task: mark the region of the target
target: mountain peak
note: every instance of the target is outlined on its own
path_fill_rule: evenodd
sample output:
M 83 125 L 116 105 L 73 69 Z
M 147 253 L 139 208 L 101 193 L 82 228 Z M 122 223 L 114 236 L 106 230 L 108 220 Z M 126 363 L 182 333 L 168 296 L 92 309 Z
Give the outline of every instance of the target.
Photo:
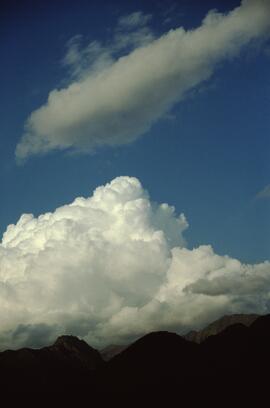
M 53 345 L 54 348 L 69 352 L 78 354 L 89 355 L 89 353 L 92 355 L 98 353 L 96 350 L 83 340 L 82 340 L 75 336 L 71 335 L 61 335 L 63 336 L 59 336 Z
M 67 347 L 73 346 L 77 346 L 82 344 L 83 343 L 87 344 L 82 340 L 81 341 L 78 337 L 71 335 L 62 335 L 58 337 L 54 344 L 54 346 L 69 346 Z
M 89 344 L 75 336 L 69 335 L 63 335 L 57 338 L 57 339 L 51 348 L 58 356 L 65 359 L 67 358 L 71 361 L 76 362 L 84 366 L 88 369 L 92 370 L 99 366 L 103 364 L 102 358 L 98 351 L 89 345 Z

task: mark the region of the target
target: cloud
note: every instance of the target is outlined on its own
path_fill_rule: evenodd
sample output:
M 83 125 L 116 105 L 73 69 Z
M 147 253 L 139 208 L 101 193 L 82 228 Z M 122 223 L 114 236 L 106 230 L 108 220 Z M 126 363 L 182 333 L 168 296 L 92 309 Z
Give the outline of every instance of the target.
M 270 198 L 270 184 L 268 185 L 267 186 L 257 193 L 256 198 L 259 199 L 265 199 Z
M 96 72 L 101 71 L 110 66 L 113 62 L 111 49 L 102 45 L 99 41 L 92 41 L 84 47 L 83 44 L 83 37 L 80 35 L 76 35 L 67 42 L 66 47 L 67 51 L 65 56 L 62 62 L 69 70 L 70 75 L 74 80 L 83 78 L 91 73 L 92 75 Z
M 137 11 L 119 18 L 118 23 L 118 27 L 121 29 L 127 29 L 131 30 L 135 28 L 144 26 L 151 20 L 152 16 L 149 14 L 145 14 L 140 11 Z
M 42 324 L 36 324 L 34 325 L 30 324 L 26 325 L 20 324 L 17 327 L 12 333 L 12 338 L 13 342 L 19 344 L 23 345 L 27 345 L 31 344 L 31 347 L 38 348 L 42 347 L 42 346 L 51 344 L 55 340 L 55 336 L 59 329 L 55 326 L 50 325 Z
M 184 233 L 188 226 L 185 216 L 176 214 L 175 209 L 167 204 L 154 204 L 138 179 L 130 177 L 118 177 L 106 185 L 97 188 L 91 197 L 78 197 L 71 203 L 58 208 L 54 212 L 42 214 L 36 218 L 30 214 L 23 214 L 16 224 L 8 226 L 0 245 L 0 347 L 38 346 L 51 341 L 60 334 L 66 333 L 80 336 L 96 347 L 111 343 L 129 341 L 151 330 L 168 329 L 180 332 L 205 324 L 225 313 L 255 312 L 265 313 L 270 311 L 270 262 L 246 266 L 236 259 L 215 254 L 211 246 L 201 246 L 192 250 L 187 248 Z
M 43 154 L 56 149 L 64 150 L 69 149 L 81 152 L 93 151 L 102 146 L 114 146 L 130 143 L 148 131 L 154 122 L 165 116 L 175 103 L 182 100 L 188 91 L 210 78 L 218 64 L 235 56 L 250 42 L 269 34 L 270 24 L 270 4 L 268 0 L 243 0 L 241 6 L 226 14 L 211 10 L 197 29 L 185 31 L 182 27 L 170 31 L 156 39 L 144 24 L 151 18 L 138 12 L 119 20 L 112 44 L 105 46 L 98 42 L 92 42 L 85 48 L 79 49 L 80 37 L 76 37 L 71 40 L 65 62 L 75 68 L 74 80 L 64 88 L 52 90 L 49 94 L 47 103 L 31 113 L 25 124 L 25 131 L 16 149 L 16 156 L 19 161 L 35 154 Z M 121 32 L 124 27 L 129 29 Z M 135 31 L 130 30 L 135 26 Z
M 119 18 L 115 29 L 111 35 L 111 39 L 105 44 L 96 40 L 86 43 L 86 39 L 81 35 L 75 35 L 66 43 L 66 54 L 62 61 L 63 66 L 68 68 L 70 76 L 73 80 L 77 80 L 82 81 L 91 75 L 93 76 L 98 73 L 110 67 L 115 61 L 119 53 L 130 52 L 136 48 L 144 46 L 148 44 L 154 40 L 154 35 L 151 29 L 146 25 L 151 17 L 140 12 L 136 12 Z

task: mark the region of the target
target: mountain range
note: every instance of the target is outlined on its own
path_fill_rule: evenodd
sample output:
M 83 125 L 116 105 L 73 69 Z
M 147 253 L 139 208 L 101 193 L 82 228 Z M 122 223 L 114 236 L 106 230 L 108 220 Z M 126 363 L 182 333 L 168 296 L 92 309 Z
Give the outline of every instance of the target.
M 123 349 L 113 356 L 102 358 L 104 351 L 100 352 L 75 336 L 60 336 L 53 345 L 39 349 L 24 348 L 16 351 L 8 350 L 0 353 L 0 374 L 1 390 L 14 394 L 34 395 L 46 395 L 56 393 L 67 399 L 71 394 L 77 398 L 83 394 L 91 395 L 92 400 L 97 397 L 118 398 L 124 402 L 144 400 L 160 401 L 172 397 L 178 397 L 179 402 L 195 404 L 205 402 L 214 406 L 233 405 L 232 401 L 242 404 L 254 398 L 258 399 L 268 391 L 268 369 L 270 362 L 269 342 L 270 338 L 270 315 L 261 316 L 249 315 L 235 315 L 223 317 L 208 327 L 208 336 L 205 328 L 202 337 L 193 337 L 193 342 L 174 333 L 163 331 L 149 333 Z
M 194 330 L 190 331 L 186 334 L 182 335 L 185 339 L 193 342 L 200 343 L 210 336 L 215 335 L 226 329 L 229 326 L 238 323 L 240 323 L 246 326 L 250 326 L 259 316 L 258 314 L 233 314 L 229 315 L 225 315 L 211 323 L 203 329 L 198 331 Z M 112 358 L 126 349 L 130 344 L 123 345 L 119 345 L 111 344 L 100 350 L 101 355 L 104 361 L 108 361 Z
M 259 316 L 258 314 L 234 314 L 230 315 L 226 315 L 218 319 L 211 323 L 206 327 L 199 331 L 193 330 L 184 335 L 185 340 L 193 341 L 197 343 L 200 343 L 207 339 L 209 336 L 218 334 L 224 330 L 228 327 L 234 324 L 242 324 L 249 327 Z

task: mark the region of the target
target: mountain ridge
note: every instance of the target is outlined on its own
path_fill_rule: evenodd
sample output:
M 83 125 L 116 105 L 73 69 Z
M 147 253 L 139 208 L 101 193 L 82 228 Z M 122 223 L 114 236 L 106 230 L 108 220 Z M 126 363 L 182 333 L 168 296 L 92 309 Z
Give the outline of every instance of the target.
M 215 320 L 201 330 L 193 330 L 182 336 L 187 340 L 192 341 L 192 342 L 201 343 L 205 340 L 210 336 L 215 335 L 226 329 L 228 326 L 239 323 L 249 327 L 260 315 L 256 314 L 233 314 L 229 315 L 225 315 L 220 318 Z
M 151 399 L 180 393 L 183 401 L 201 402 L 200 398 L 208 389 L 208 396 L 219 401 L 219 405 L 236 393 L 242 402 L 251 392 L 260 396 L 264 390 L 268 390 L 267 383 L 270 360 L 269 344 L 270 338 L 270 315 L 257 317 L 251 324 L 236 323 L 228 326 L 216 335 L 210 335 L 200 343 L 192 342 L 177 334 L 166 331 L 158 331 L 149 333 L 137 340 L 106 362 L 102 358 L 100 352 L 75 336 L 60 336 L 53 345 L 38 349 L 24 348 L 16 351 L 8 350 L 0 353 L 0 377 L 2 389 L 9 392 L 26 394 L 57 393 L 63 398 L 73 394 L 76 400 L 83 394 L 91 395 L 91 399 L 102 396 L 122 398 L 130 405 L 130 399 L 139 398 L 146 393 Z M 208 388 L 211 383 L 211 392 Z

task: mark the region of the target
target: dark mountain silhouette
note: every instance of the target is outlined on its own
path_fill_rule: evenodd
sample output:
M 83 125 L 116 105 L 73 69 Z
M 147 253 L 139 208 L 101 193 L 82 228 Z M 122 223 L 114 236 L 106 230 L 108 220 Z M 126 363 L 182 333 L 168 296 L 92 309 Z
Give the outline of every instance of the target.
M 268 393 L 268 375 L 270 360 L 270 315 L 259 317 L 249 325 L 238 323 L 230 325 L 216 335 L 209 336 L 199 344 L 187 340 L 177 334 L 166 332 L 154 332 L 144 336 L 105 363 L 102 359 L 100 353 L 83 341 L 71 336 L 62 336 L 51 346 L 37 350 L 25 349 L 0 353 L 0 377 L 2 389 L 13 393 L 22 392 L 30 395 L 34 392 L 45 395 L 51 392 L 58 393 L 65 401 L 72 394 L 77 402 L 82 395 L 87 395 L 93 406 L 96 397 L 100 404 L 101 398 L 116 398 L 129 406 L 134 403 L 144 406 L 148 400 L 152 407 L 154 401 L 164 401 L 164 406 L 168 406 L 168 402 L 172 397 L 177 398 L 180 406 L 185 403 L 192 406 L 205 403 L 209 406 L 228 406 L 241 405 L 254 399 L 255 406 L 260 406 L 259 400 Z
M 178 377 L 183 375 L 186 377 L 196 375 L 193 369 L 194 363 L 199 360 L 199 345 L 187 341 L 178 335 L 173 333 L 165 332 L 153 332 L 141 338 L 110 360 L 103 371 L 102 375 L 108 389 L 114 391 L 118 389 L 119 385 L 122 390 L 133 392 L 139 387 L 155 387 L 156 383 L 161 383 L 173 380 L 175 375 Z
M 192 330 L 183 336 L 185 339 L 199 344 L 205 340 L 210 336 L 215 335 L 221 332 L 231 325 L 235 324 L 240 323 L 246 326 L 250 326 L 259 316 L 258 314 L 233 314 L 231 315 L 226 315 L 218 319 L 207 326 L 203 329 L 199 331 Z M 107 362 L 130 346 L 128 345 L 108 345 L 108 346 L 100 350 L 100 353 L 103 359 L 103 360 Z
M 36 349 L 24 348 L 16 351 L 8 350 L 0 353 L 0 375 L 1 385 L 6 389 L 27 392 L 36 392 L 44 390 L 55 391 L 59 391 L 69 386 L 75 387 L 79 387 L 91 380 L 92 372 L 104 364 L 102 359 L 99 353 L 85 342 L 73 336 L 60 336 L 52 346 Z
M 183 336 L 186 339 L 198 343 L 198 344 L 202 342 L 208 337 L 212 335 L 216 335 L 224 330 L 229 326 L 239 323 L 249 327 L 259 316 L 258 314 L 233 314 L 231 315 L 226 315 L 218 319 L 210 324 L 202 330 L 198 331 L 193 330 Z

